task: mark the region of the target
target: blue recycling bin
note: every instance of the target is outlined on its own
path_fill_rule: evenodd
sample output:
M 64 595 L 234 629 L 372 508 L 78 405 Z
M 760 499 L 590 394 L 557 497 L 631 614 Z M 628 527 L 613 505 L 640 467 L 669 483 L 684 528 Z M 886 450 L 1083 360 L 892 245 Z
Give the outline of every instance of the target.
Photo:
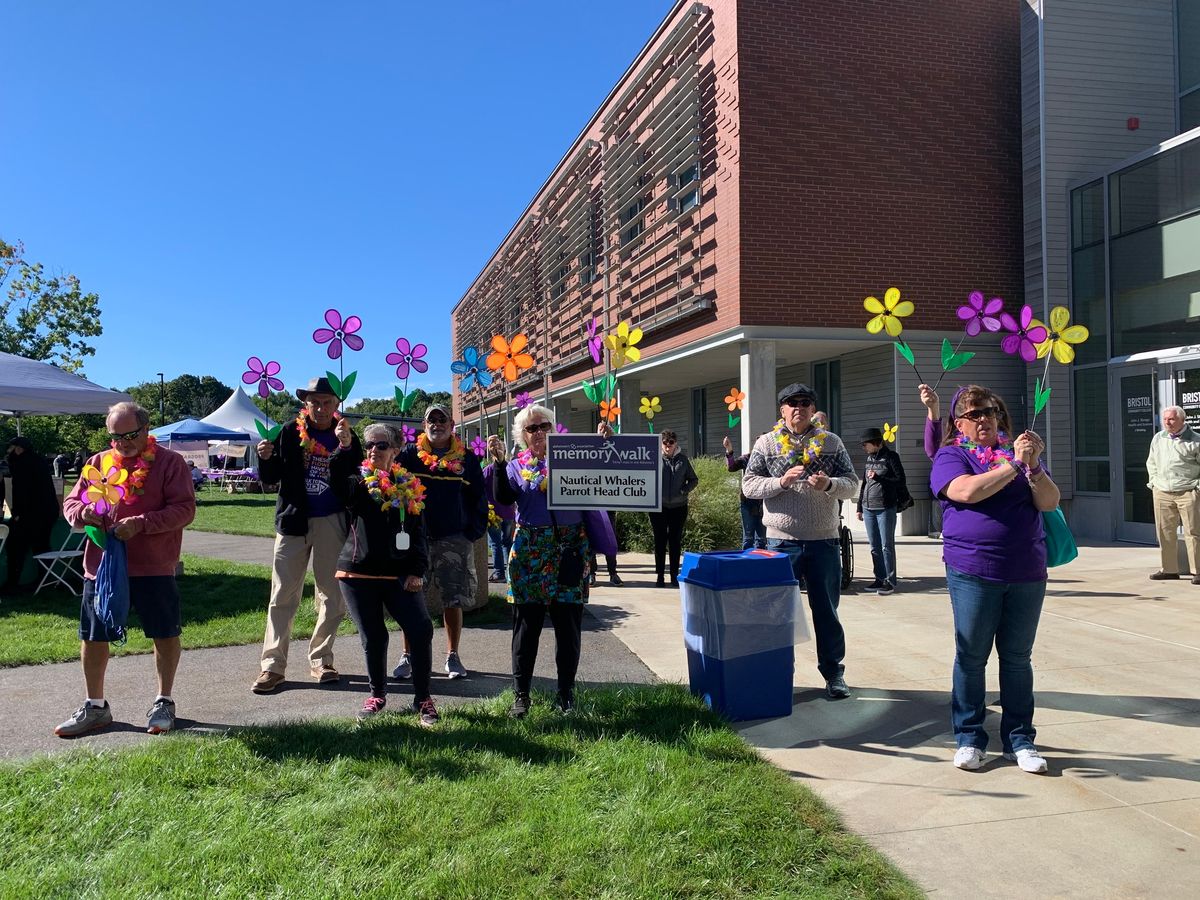
M 734 722 L 791 715 L 795 643 L 806 638 L 807 628 L 798 585 L 787 555 L 765 550 L 685 554 L 680 577 L 684 637 L 687 653 L 690 689 L 709 706 Z

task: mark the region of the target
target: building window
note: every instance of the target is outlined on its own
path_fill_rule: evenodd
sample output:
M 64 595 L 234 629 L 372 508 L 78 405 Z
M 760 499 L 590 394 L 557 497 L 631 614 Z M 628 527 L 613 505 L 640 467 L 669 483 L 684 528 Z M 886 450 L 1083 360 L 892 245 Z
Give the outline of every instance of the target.
M 643 221 L 639 219 L 628 228 L 623 231 L 621 235 L 621 245 L 623 246 L 631 242 L 643 233 L 645 229 Z
M 705 437 L 707 414 L 706 390 L 702 388 L 697 388 L 692 390 L 692 440 L 691 455 L 695 457 L 704 455 L 706 451 Z
M 1180 96 L 1180 118 L 1181 132 L 1200 125 L 1200 0 L 1177 0 L 1178 66 L 1178 88 Z
M 699 187 L 683 195 L 679 200 L 679 207 L 680 213 L 686 213 L 699 205 L 700 194 Z
M 834 433 L 840 432 L 840 360 L 816 363 L 812 367 L 813 377 L 812 387 L 817 396 L 818 410 L 826 412 L 829 418 L 830 428 Z
M 678 176 L 678 187 L 682 188 L 686 186 L 697 179 L 699 175 L 699 165 L 696 163 L 681 171 Z
M 1109 424 L 1107 365 L 1099 365 L 1074 370 L 1074 395 L 1076 478 L 1076 490 L 1083 492 L 1108 493 L 1110 476 L 1109 461 Z

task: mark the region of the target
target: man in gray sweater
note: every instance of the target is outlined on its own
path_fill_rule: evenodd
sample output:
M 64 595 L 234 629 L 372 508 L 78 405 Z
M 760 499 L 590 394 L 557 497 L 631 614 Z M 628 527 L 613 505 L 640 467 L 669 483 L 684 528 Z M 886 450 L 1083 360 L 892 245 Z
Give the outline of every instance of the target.
M 806 584 L 816 640 L 819 670 L 826 681 L 826 696 L 833 701 L 851 696 L 844 678 L 845 635 L 837 614 L 840 596 L 839 502 L 857 497 L 860 483 L 844 445 L 837 436 L 812 424 L 817 395 L 806 384 L 792 383 L 779 392 L 780 422 L 756 441 L 741 484 L 746 498 L 762 498 L 768 549 L 788 554 L 796 579 Z

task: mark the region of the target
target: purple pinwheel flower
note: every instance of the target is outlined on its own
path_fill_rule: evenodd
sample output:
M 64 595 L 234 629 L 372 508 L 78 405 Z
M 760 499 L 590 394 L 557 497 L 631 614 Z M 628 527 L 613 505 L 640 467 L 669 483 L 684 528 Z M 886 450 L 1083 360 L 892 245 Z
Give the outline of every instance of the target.
M 274 376 L 280 372 L 280 364 L 275 361 L 268 361 L 265 365 L 257 356 L 252 356 L 247 361 L 248 370 L 242 375 L 242 382 L 248 385 L 257 384 L 259 396 L 266 399 L 269 395 L 269 390 L 282 391 L 284 387 L 284 383 Z
M 470 449 L 477 457 L 485 457 L 487 448 L 486 442 L 482 437 L 477 435 L 470 443 Z
M 518 410 L 522 410 L 531 404 L 533 400 L 527 391 L 523 391 L 513 396 L 514 403 Z
M 972 291 L 969 296 L 968 305 L 960 306 L 957 310 L 957 316 L 966 323 L 965 328 L 966 334 L 973 337 L 978 335 L 984 329 L 990 332 L 998 332 L 1001 327 L 1001 321 L 997 316 L 1002 313 L 1003 303 L 1003 298 L 995 297 L 985 302 L 983 293 L 979 291 Z
M 319 344 L 328 344 L 327 352 L 329 359 L 341 359 L 344 343 L 347 348 L 356 351 L 362 350 L 365 342 L 355 333 L 363 326 L 358 316 L 349 316 L 343 321 L 340 313 L 335 309 L 328 309 L 325 313 L 324 318 L 329 327 L 315 330 L 312 339 Z
M 397 378 L 408 380 L 410 373 L 410 366 L 414 372 L 423 373 L 428 372 L 428 364 L 422 359 L 429 350 L 422 342 L 411 346 L 407 338 L 401 337 L 396 340 L 397 352 L 387 353 L 386 362 L 390 365 L 395 365 Z
M 602 362 L 602 351 L 604 339 L 603 335 L 598 333 L 599 325 L 599 320 L 593 317 L 587 328 L 588 338 L 587 344 L 589 351 L 594 363 L 598 365 Z
M 410 444 L 415 442 L 417 434 L 414 428 L 408 425 L 401 425 L 401 437 L 405 444 Z
M 1033 362 L 1037 357 L 1037 345 L 1047 340 L 1048 332 L 1044 325 L 1038 324 L 1030 327 L 1033 320 L 1033 313 L 1030 305 L 1024 305 L 1021 310 L 1019 322 L 1006 312 L 1001 314 L 1001 322 L 1004 328 L 1013 333 L 1005 336 L 1001 343 L 1002 350 L 1009 354 L 1019 354 L 1025 362 Z
M 564 424 L 560 422 L 556 424 L 556 429 L 557 433 L 564 434 L 569 432 L 569 428 Z
M 473 347 L 468 347 L 463 352 L 463 359 L 451 362 L 451 371 L 462 376 L 458 388 L 464 393 L 470 391 L 477 381 L 481 388 L 486 388 L 491 385 L 493 378 L 491 373 L 481 366 L 480 351 Z

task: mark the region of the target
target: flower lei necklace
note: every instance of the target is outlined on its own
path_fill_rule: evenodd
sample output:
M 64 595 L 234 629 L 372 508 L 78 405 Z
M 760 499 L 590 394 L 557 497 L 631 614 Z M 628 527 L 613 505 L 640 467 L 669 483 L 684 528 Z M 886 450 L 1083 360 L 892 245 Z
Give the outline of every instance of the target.
M 314 455 L 321 457 L 330 455 L 330 451 L 322 444 L 310 436 L 307 429 L 308 417 L 305 411 L 301 410 L 296 419 L 299 441 L 301 447 L 306 456 Z
M 981 464 L 991 469 L 999 468 L 1015 460 L 1015 453 L 1013 443 L 1005 432 L 999 431 L 997 435 L 997 445 L 993 447 L 985 447 L 959 433 L 954 441 L 954 445 L 962 448 L 968 451 L 978 459 Z
M 520 466 L 520 474 L 523 480 L 533 488 L 545 492 L 549 488 L 546 480 L 547 470 L 545 459 L 536 457 L 529 449 L 519 452 L 516 458 Z
M 418 515 L 424 510 L 425 488 L 419 479 L 397 464 L 393 464 L 386 472 L 377 468 L 369 461 L 365 461 L 360 469 L 370 497 L 379 504 L 382 510 L 399 509 L 402 514 Z
M 417 455 L 419 459 L 432 473 L 439 469 L 445 470 L 457 474 L 462 474 L 464 470 L 463 460 L 465 456 L 464 446 L 457 436 L 451 435 L 450 449 L 440 457 L 434 454 L 427 435 L 423 433 L 417 438 Z
M 797 465 L 810 465 L 819 457 L 825 442 L 829 435 L 827 431 L 817 428 L 806 441 L 794 437 L 781 419 L 771 432 L 781 456 L 785 459 L 789 467 Z
M 146 447 L 138 457 L 129 472 L 127 481 L 128 489 L 123 500 L 128 506 L 137 502 L 137 498 L 143 494 L 145 482 L 156 457 L 157 443 L 155 436 L 149 435 Z M 124 458 L 122 458 L 122 467 L 129 468 Z

